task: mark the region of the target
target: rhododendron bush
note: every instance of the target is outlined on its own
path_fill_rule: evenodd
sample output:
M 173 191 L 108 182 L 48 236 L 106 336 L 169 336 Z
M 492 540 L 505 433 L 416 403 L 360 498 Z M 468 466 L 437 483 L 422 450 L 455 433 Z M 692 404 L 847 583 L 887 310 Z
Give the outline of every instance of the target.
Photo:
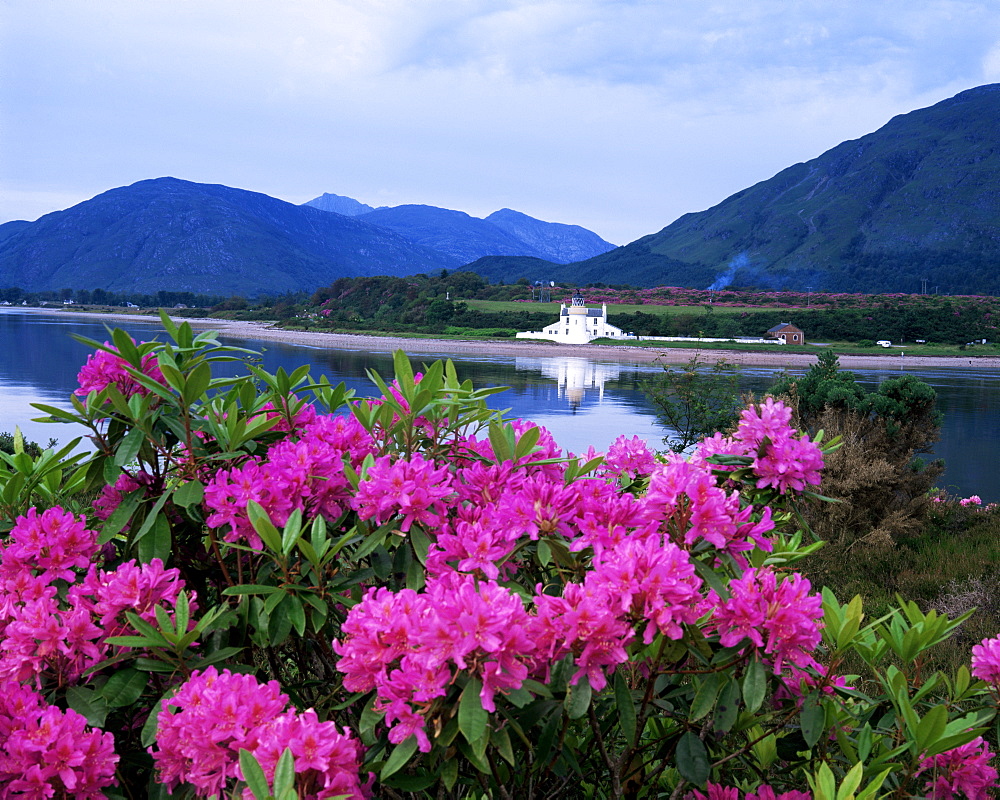
M 743 411 L 736 429 L 704 440 L 691 455 L 654 454 L 638 439 L 619 438 L 606 453 L 565 454 L 545 430 L 489 409 L 490 394 L 459 379 L 451 362 L 435 362 L 417 374 L 400 352 L 391 384 L 372 373 L 376 395 L 366 399 L 300 370 L 272 375 L 253 365 L 238 379 L 213 377 L 215 363 L 247 355 L 163 317 L 170 342 L 137 344 L 119 330 L 83 365 L 72 411 L 40 406 L 53 420 L 80 425 L 95 451 L 6 455 L 0 476 L 0 797 L 287 797 L 718 798 L 989 797 L 996 784 L 990 730 L 1000 692 L 1000 645 L 991 640 L 977 647 L 972 672 L 925 674 L 926 653 L 961 624 L 907 603 L 886 618 L 866 623 L 860 597 L 844 605 L 795 570 L 817 547 L 798 513 L 802 502 L 817 502 L 825 445 L 789 428 L 790 410 L 770 398 Z

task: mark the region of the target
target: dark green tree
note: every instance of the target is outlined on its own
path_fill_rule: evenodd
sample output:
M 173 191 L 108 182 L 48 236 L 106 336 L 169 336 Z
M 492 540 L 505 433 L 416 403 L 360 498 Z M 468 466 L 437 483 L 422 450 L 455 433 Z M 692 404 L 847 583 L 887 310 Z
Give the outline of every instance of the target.
M 743 405 L 738 385 L 738 367 L 723 359 L 710 364 L 700 361 L 700 356 L 696 355 L 680 368 L 661 363 L 663 374 L 642 384 L 641 389 L 656 407 L 658 420 L 675 433 L 664 438 L 664 442 L 673 450 L 681 451 L 705 437 L 720 431 L 728 431 L 734 426 Z

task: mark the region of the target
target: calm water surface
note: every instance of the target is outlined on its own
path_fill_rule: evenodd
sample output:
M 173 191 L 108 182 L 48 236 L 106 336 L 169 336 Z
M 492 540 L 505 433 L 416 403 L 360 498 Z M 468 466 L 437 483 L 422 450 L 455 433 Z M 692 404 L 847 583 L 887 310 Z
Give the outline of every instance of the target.
M 493 405 L 546 426 L 565 449 L 581 453 L 591 445 L 602 451 L 619 435 L 637 435 L 657 447 L 666 433 L 638 385 L 660 370 L 654 365 L 636 365 L 569 357 L 455 357 L 443 350 L 439 357 L 452 357 L 461 377 L 471 379 L 476 386 L 509 386 L 510 390 L 493 397 Z M 0 431 L 19 425 L 28 437 L 45 444 L 51 436 L 65 442 L 78 434 L 67 426 L 30 422 L 39 415 L 29 404 L 37 402 L 66 407 L 68 397 L 77 386 L 76 375 L 90 350 L 70 337 L 71 332 L 102 341 L 110 338 L 101 322 L 4 310 L 0 317 Z M 940 483 L 958 494 L 979 494 L 986 501 L 1000 502 L 1000 473 L 994 465 L 1000 448 L 1000 374 L 997 370 L 962 368 L 908 370 L 935 387 L 946 422 L 935 453 L 949 465 Z M 273 372 L 280 366 L 290 371 L 304 362 L 310 364 L 314 377 L 325 373 L 334 384 L 342 381 L 363 396 L 374 393 L 365 369 L 374 369 L 384 376 L 392 375 L 391 356 L 385 353 L 311 348 L 264 341 L 226 339 L 230 343 L 262 351 L 264 368 Z M 742 388 L 760 392 L 772 382 L 778 370 L 751 367 L 742 369 Z M 139 340 L 149 340 L 162 330 L 152 320 L 118 323 Z M 870 388 L 882 381 L 900 374 L 900 370 L 857 371 L 858 378 Z M 412 360 L 416 363 L 433 361 L 438 355 L 419 355 Z

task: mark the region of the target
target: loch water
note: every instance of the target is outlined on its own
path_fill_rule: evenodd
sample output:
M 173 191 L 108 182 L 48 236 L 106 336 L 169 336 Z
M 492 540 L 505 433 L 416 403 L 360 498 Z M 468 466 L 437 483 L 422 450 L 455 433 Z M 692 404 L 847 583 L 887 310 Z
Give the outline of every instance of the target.
M 509 390 L 494 396 L 492 405 L 547 427 L 565 450 L 582 453 L 591 445 L 602 451 L 619 435 L 638 436 L 657 447 L 667 432 L 658 422 L 639 385 L 661 370 L 658 366 L 571 357 L 486 357 L 456 356 L 444 350 L 439 354 L 414 356 L 414 365 L 440 358 L 452 358 L 461 377 L 471 379 L 476 387 L 507 386 Z M 73 333 L 103 342 L 110 338 L 103 322 L 76 317 L 7 310 L 0 312 L 0 431 L 11 431 L 18 425 L 27 437 L 44 444 L 53 436 L 62 443 L 82 433 L 69 426 L 31 422 L 39 414 L 30 403 L 68 407 L 68 397 L 77 386 L 76 376 L 90 349 L 70 337 Z M 902 362 L 898 369 L 856 371 L 858 378 L 869 388 L 906 370 L 935 387 L 945 423 L 934 455 L 946 460 L 947 468 L 939 484 L 957 495 L 979 494 L 985 502 L 1000 502 L 1000 471 L 995 467 L 1000 450 L 1000 371 L 961 365 L 935 369 L 907 369 Z M 314 348 L 274 342 L 225 338 L 226 343 L 261 351 L 261 365 L 272 373 L 282 366 L 288 371 L 308 362 L 315 378 L 324 373 L 334 385 L 342 381 L 364 397 L 375 393 L 365 371 L 372 368 L 388 379 L 392 373 L 391 354 L 354 350 Z M 779 370 L 746 366 L 741 371 L 741 388 L 759 393 L 772 383 Z M 116 323 L 141 341 L 164 335 L 158 323 L 150 319 Z

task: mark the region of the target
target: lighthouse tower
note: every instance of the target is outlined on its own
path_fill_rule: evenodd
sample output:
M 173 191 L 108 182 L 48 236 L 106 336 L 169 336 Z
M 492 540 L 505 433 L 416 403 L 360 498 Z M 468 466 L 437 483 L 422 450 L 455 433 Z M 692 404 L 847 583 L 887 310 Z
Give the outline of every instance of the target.
M 578 289 L 572 297 L 570 304 L 561 304 L 559 321 L 546 327 L 541 331 L 518 332 L 516 338 L 532 338 L 545 339 L 570 344 L 586 344 L 594 339 L 603 337 L 617 339 L 635 338 L 625 334 L 621 329 L 607 323 L 607 306 L 605 302 L 600 309 L 586 307 L 584 295 Z

